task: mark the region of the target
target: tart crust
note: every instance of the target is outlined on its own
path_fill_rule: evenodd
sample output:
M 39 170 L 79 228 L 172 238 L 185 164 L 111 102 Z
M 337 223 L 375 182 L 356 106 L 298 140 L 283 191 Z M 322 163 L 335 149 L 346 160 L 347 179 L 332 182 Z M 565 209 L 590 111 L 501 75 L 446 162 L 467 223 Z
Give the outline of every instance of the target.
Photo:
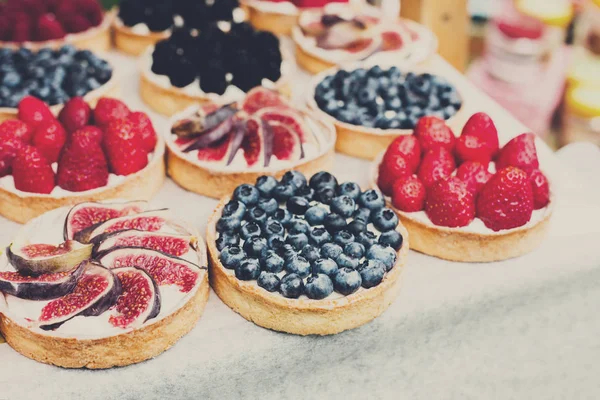
M 269 31 L 277 35 L 289 36 L 293 28 L 298 24 L 299 14 L 292 15 L 270 12 L 266 12 L 255 7 L 250 0 L 243 3 L 245 7 L 244 7 L 248 15 L 248 18 L 253 27 L 259 30 Z
M 148 47 L 156 44 L 156 43 L 169 37 L 170 33 L 169 31 L 157 32 L 152 32 L 143 35 L 137 34 L 129 27 L 117 22 L 116 18 L 113 24 L 114 36 L 114 41 L 116 49 L 130 55 L 137 56 L 141 55 Z
M 369 289 L 362 289 L 351 295 L 337 299 L 328 300 L 288 299 L 276 293 L 271 293 L 250 282 L 240 281 L 233 274 L 227 273 L 219 258 L 219 253 L 216 247 L 216 223 L 224 206 L 230 198 L 223 198 L 208 221 L 207 232 L 207 241 L 209 260 L 210 283 L 213 289 L 223 302 L 246 319 L 262 327 L 278 331 L 301 335 L 330 335 L 361 326 L 381 315 L 395 299 L 400 291 L 399 278 L 409 250 L 409 234 L 400 223 L 397 228 L 404 238 L 403 247 L 399 250 L 396 264 L 379 285 Z

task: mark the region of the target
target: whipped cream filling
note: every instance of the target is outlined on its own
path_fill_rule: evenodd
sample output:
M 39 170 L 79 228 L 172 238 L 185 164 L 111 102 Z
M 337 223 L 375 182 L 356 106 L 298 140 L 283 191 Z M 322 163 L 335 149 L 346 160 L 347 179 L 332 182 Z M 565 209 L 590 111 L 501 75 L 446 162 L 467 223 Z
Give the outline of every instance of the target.
M 132 27 L 125 25 L 121 18 L 117 16 L 115 19 L 115 26 L 127 28 L 133 33 L 137 35 L 143 36 L 147 36 L 153 33 L 157 34 L 159 33 L 170 34 L 171 29 L 167 29 L 163 31 L 152 32 L 146 23 L 142 22 L 138 23 Z M 177 25 L 178 18 L 180 19 L 182 18 L 176 15 L 174 24 Z
M 254 8 L 259 11 L 267 13 L 273 13 L 285 15 L 297 15 L 299 12 L 298 8 L 290 1 L 285 1 L 279 2 L 259 0 L 253 0 L 247 3 L 249 6 Z

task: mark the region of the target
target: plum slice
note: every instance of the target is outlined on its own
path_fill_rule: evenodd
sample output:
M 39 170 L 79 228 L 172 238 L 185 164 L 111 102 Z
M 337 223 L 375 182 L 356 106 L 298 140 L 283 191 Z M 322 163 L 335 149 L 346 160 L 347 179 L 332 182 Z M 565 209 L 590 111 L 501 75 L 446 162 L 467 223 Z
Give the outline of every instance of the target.
M 96 257 L 109 250 L 116 247 L 141 247 L 160 251 L 173 256 L 181 256 L 191 250 L 197 248 L 197 241 L 196 237 L 190 235 L 170 234 L 159 232 L 150 232 L 137 230 L 133 229 L 111 233 L 104 235 L 100 235 L 94 238 L 94 254 Z
M 92 246 L 80 243 L 72 239 L 58 245 L 46 244 L 24 244 L 16 242 L 12 243 L 7 249 L 7 257 L 16 270 L 23 274 L 32 276 L 69 271 L 91 256 Z
M 289 105 L 280 94 L 272 90 L 259 86 L 249 91 L 246 96 L 242 104 L 242 108 L 247 114 L 251 115 L 260 110 L 267 107 L 289 107 Z
M 100 235 L 124 230 L 135 229 L 145 231 L 157 231 L 169 223 L 170 211 L 167 209 L 161 209 L 159 210 L 152 210 L 140 213 L 111 219 L 95 226 L 91 229 L 85 231 L 85 235 L 77 234 L 76 239 L 84 243 L 88 243 L 96 237 Z
M 111 270 L 121 283 L 122 292 L 116 303 L 115 310 L 116 314 L 109 317 L 109 321 L 113 326 L 125 329 L 132 328 L 137 328 L 144 324 L 147 320 L 154 318 L 160 313 L 161 301 L 159 290 L 153 279 L 143 270 L 133 267 L 122 267 Z

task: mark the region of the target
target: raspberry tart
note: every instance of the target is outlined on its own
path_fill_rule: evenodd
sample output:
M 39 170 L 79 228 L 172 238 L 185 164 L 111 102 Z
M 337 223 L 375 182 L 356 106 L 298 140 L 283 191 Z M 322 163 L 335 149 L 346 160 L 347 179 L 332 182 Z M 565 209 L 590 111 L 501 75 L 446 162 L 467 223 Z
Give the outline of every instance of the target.
M 101 203 L 82 203 L 71 208 L 65 207 L 51 211 L 32 220 L 22 228 L 0 260 L 0 331 L 10 346 L 23 355 L 37 361 L 69 368 L 106 368 L 129 365 L 157 356 L 173 345 L 193 328 L 203 312 L 209 293 L 206 248 L 200 237 L 180 222 L 172 219 L 168 209 L 154 210 L 144 201 Z
M 140 89 L 141 96 L 145 103 L 159 113 L 170 116 L 185 109 L 190 106 L 212 101 L 229 102 L 240 100 L 250 89 L 262 85 L 271 89 L 275 89 L 285 94 L 290 94 L 289 82 L 286 78 L 291 71 L 292 65 L 283 59 L 279 39 L 269 32 L 254 30 L 248 23 L 220 23 L 210 25 L 201 31 L 197 32 L 180 29 L 175 30 L 169 39 L 160 42 L 143 56 Z
M 286 171 L 297 169 L 309 175 L 333 165 L 335 134 L 334 126 L 319 120 L 311 113 L 293 108 L 282 96 L 268 89 L 260 87 L 251 90 L 242 101 L 221 106 L 206 104 L 202 106 L 192 106 L 172 119 L 170 132 L 166 135 L 168 172 L 172 179 L 186 189 L 209 197 L 218 198 L 228 195 L 240 184 L 254 182 L 260 175 L 272 175 L 280 178 Z
M 104 12 L 101 3 L 97 0 L 10 0 L 0 3 L 0 47 L 18 48 L 23 46 L 33 49 L 38 49 L 44 47 L 58 47 L 68 43 L 78 48 L 96 51 L 108 51 L 111 47 L 110 27 L 114 16 L 113 12 Z
M 476 113 L 466 123 L 460 137 L 456 139 L 450 128 L 440 118 L 424 117 L 418 122 L 413 135 L 398 137 L 376 161 L 372 182 L 385 194 L 388 205 L 393 207 L 411 235 L 411 249 L 451 261 L 476 262 L 497 261 L 519 256 L 531 251 L 540 244 L 546 233 L 552 213 L 554 201 L 549 180 L 541 170 L 537 156 L 534 133 L 525 133 L 517 136 L 500 148 L 496 126 L 486 113 Z
M 345 69 L 334 69 L 316 76 L 313 80 L 307 99 L 309 107 L 314 110 L 323 118 L 334 122 L 337 133 L 336 151 L 360 158 L 373 159 L 390 144 L 395 137 L 409 134 L 421 116 L 433 115 L 448 121 L 451 126 L 455 126 L 460 119 L 458 115 L 465 106 L 463 99 L 453 83 L 443 77 L 424 71 L 406 72 L 395 66 L 387 66 L 359 64 Z
M 52 209 L 81 202 L 114 198 L 131 198 L 150 199 L 164 182 L 164 141 L 155 133 L 152 123 L 145 113 L 130 111 L 124 103 L 114 98 L 101 98 L 93 110 L 82 97 L 75 97 L 68 101 L 56 117 L 47 105 L 34 97 L 26 97 L 18 105 L 18 119 L 6 120 L 0 124 L 0 214 L 17 222 L 23 223 Z
M 355 182 L 340 183 L 328 172 L 318 172 L 309 181 L 298 171 L 288 171 L 279 182 L 271 176 L 260 176 L 255 185 L 243 184 L 236 188 L 231 197 L 223 198 L 208 222 L 207 239 L 211 285 L 219 297 L 229 306 L 245 318 L 265 328 L 301 335 L 317 334 L 322 335 L 334 334 L 363 325 L 383 313 L 396 297 L 399 289 L 398 280 L 408 252 L 408 234 L 393 210 L 386 208 L 383 195 L 377 190 L 362 191 Z

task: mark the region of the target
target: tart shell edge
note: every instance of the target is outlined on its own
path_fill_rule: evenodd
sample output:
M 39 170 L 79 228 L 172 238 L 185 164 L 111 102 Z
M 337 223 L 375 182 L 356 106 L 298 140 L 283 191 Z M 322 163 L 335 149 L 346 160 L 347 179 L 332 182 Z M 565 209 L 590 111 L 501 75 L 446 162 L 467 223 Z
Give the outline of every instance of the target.
M 169 32 L 151 32 L 147 35 L 140 35 L 133 32 L 131 28 L 113 22 L 114 40 L 115 48 L 120 51 L 129 55 L 138 56 L 144 53 L 148 46 L 154 45 L 159 41 L 168 38 L 170 34 Z

